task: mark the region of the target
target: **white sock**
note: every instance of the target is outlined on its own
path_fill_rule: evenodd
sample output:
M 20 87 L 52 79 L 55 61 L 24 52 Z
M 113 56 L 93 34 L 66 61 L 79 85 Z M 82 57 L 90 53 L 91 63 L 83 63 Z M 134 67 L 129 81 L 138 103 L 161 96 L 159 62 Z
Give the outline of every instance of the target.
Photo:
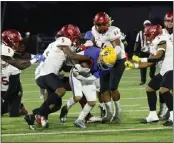
M 87 102 L 80 114 L 78 118 L 78 120 L 84 120 L 85 118 L 92 109 L 94 107 L 91 107 Z
M 75 103 L 74 99 L 73 98 L 72 96 L 67 102 L 67 109 L 69 110 Z
M 105 103 L 109 108 L 109 112 L 113 113 L 112 112 L 112 102 L 110 101 Z
M 119 116 L 121 111 L 120 104 L 120 100 L 116 101 L 114 101 L 114 112 L 113 116 Z
M 101 106 L 104 111 L 106 107 L 105 106 L 104 102 L 102 103 L 100 103 L 100 108 Z
M 170 116 L 169 118 L 172 122 L 173 120 L 173 111 L 170 111 Z
M 156 117 L 157 116 L 157 112 L 155 111 L 150 111 L 149 116 Z

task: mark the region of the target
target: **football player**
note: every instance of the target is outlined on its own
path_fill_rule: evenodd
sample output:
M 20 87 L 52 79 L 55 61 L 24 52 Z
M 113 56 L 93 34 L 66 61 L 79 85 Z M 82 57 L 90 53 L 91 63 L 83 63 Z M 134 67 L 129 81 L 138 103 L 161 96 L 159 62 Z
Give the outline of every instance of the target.
M 20 52 L 24 50 L 24 45 L 22 41 L 23 40 L 21 35 L 17 30 L 13 29 L 8 29 L 10 30 L 5 30 L 2 34 L 2 44 L 1 49 L 2 47 L 1 59 L 6 62 L 19 69 L 20 70 L 26 69 L 27 68 L 32 64 L 33 64 L 39 60 L 40 60 L 40 59 L 39 55 L 33 56 L 31 57 L 34 59 L 23 62 L 19 62 L 19 61 L 14 59 L 14 56 L 15 52 L 21 51 Z M 19 58 L 20 60 L 20 57 Z
M 74 49 L 76 49 L 75 52 L 77 53 L 82 51 L 86 51 L 89 47 L 90 48 L 91 54 L 96 52 L 100 49 L 95 49 L 94 45 L 92 48 L 93 43 L 91 42 L 92 36 L 93 38 L 91 31 L 87 31 L 85 34 L 85 36 L 83 40 L 84 41 L 81 41 L 79 46 Z M 75 104 L 74 98 L 72 98 L 76 96 L 74 96 L 68 100 L 67 104 L 62 107 L 60 115 L 60 120 L 62 123 L 66 123 L 65 122 L 67 118 L 66 116 L 67 116 L 68 111 L 71 106 Z M 85 122 L 90 123 L 92 123 L 101 122 L 101 118 L 100 118 L 93 116 L 89 111 L 89 113 L 85 118 Z M 80 106 L 81 104 L 82 110 L 84 108 L 87 102 L 86 97 L 83 95 L 81 99 L 79 100 Z M 96 55 L 95 54 L 93 55 L 92 56 Z M 84 65 L 84 63 L 81 64 Z M 97 55 L 98 55 L 98 53 L 96 54 Z M 83 43 L 85 44 L 82 44 Z
M 96 83 L 94 82 L 98 82 L 98 79 L 102 73 L 102 70 L 108 70 L 111 68 L 112 68 L 116 61 L 117 56 L 116 52 L 113 47 L 106 47 L 100 51 L 100 49 L 93 46 L 87 49 L 80 53 L 81 54 L 90 56 L 94 61 L 93 61 L 91 65 L 89 62 L 88 66 L 84 66 L 84 64 L 76 64 L 76 68 L 72 69 L 71 73 L 70 82 L 74 95 L 73 97 L 69 99 L 66 105 L 66 115 L 64 114 L 65 115 L 59 118 L 63 120 L 65 119 L 68 111 L 75 103 L 76 103 L 80 101 L 83 95 L 83 92 L 87 100 L 87 102 L 85 106 L 80 114 L 78 118 L 74 123 L 75 126 L 83 128 L 86 128 L 85 124 L 83 121 L 87 115 L 92 109 L 95 105 L 96 99 L 96 91 L 98 87 L 96 87 Z M 91 67 L 91 72 L 89 68 L 90 67 Z M 88 68 L 86 68 L 84 67 L 88 67 Z
M 168 35 L 172 43 L 173 43 L 173 12 L 167 12 L 165 15 L 164 19 L 164 23 L 163 34 L 164 34 Z M 167 119 L 169 116 L 169 112 L 167 112 L 168 110 L 166 104 L 165 104 L 163 96 L 159 93 L 160 110 L 158 113 L 158 117 L 161 119 Z
M 146 88 L 147 98 L 150 110 L 148 117 L 144 120 L 139 123 L 159 122 L 159 119 L 156 112 L 156 105 L 157 99 L 156 92 L 158 89 L 161 95 L 162 95 L 170 113 L 169 119 L 162 125 L 167 126 L 172 126 L 173 124 L 173 97 L 171 93 L 170 94 L 170 90 L 173 90 L 173 44 L 169 38 L 166 34 L 162 34 L 162 30 L 161 26 L 157 25 L 152 25 L 145 28 L 145 34 L 147 42 L 151 44 L 152 45 L 151 50 L 151 56 L 148 58 L 140 58 L 137 56 L 133 56 L 133 60 L 138 63 L 132 63 L 128 61 L 125 62 L 125 65 L 130 68 L 141 68 L 150 66 L 157 62 L 160 68 L 160 73 L 155 76 L 155 77 L 151 79 L 147 87 Z
M 96 14 L 93 21 L 94 25 L 92 28 L 92 34 L 94 37 L 96 45 L 100 48 L 104 48 L 104 45 L 110 45 L 114 47 L 116 49 L 120 49 L 119 52 L 118 56 L 117 61 L 114 66 L 110 71 L 106 71 L 103 75 L 100 76 L 100 87 L 101 99 L 100 100 L 104 102 L 108 110 L 106 111 L 108 112 L 106 118 L 102 121 L 105 122 L 115 122 L 119 121 L 121 109 L 120 106 L 120 94 L 118 90 L 119 83 L 123 74 L 125 68 L 124 63 L 126 59 L 124 45 L 122 42 L 122 34 L 119 28 L 111 25 L 113 21 L 111 19 L 105 12 L 101 12 Z M 114 112 L 112 115 L 112 107 L 111 96 L 114 104 Z
M 80 31 L 78 27 L 74 25 L 70 24 L 68 25 L 63 26 L 59 32 L 59 36 L 54 44 L 54 45 L 50 51 L 48 56 L 44 62 L 44 65 L 41 67 L 40 76 L 36 81 L 39 87 L 45 89 L 47 89 L 48 95 L 48 97 L 40 107 L 39 113 L 35 114 L 28 115 L 24 118 L 28 124 L 30 128 L 30 129 L 34 129 L 34 123 L 35 119 L 43 127 L 48 127 L 48 116 L 49 114 L 57 111 L 61 108 L 62 102 L 62 98 L 66 92 L 66 91 L 63 85 L 62 81 L 59 76 L 59 72 L 63 66 L 68 57 L 69 58 L 73 60 L 80 60 L 85 61 L 90 60 L 90 57 L 88 56 L 79 55 L 72 52 L 70 48 L 75 40 L 80 38 Z
M 17 117 L 21 115 L 25 115 L 29 113 L 28 112 L 25 108 L 23 104 L 21 102 L 22 97 L 23 93 L 21 84 L 20 79 L 20 75 L 21 71 L 13 66 L 9 64 L 4 61 L 2 61 L 1 64 L 2 69 L 1 72 L 1 115 L 2 115 L 9 112 L 9 116 L 12 117 Z

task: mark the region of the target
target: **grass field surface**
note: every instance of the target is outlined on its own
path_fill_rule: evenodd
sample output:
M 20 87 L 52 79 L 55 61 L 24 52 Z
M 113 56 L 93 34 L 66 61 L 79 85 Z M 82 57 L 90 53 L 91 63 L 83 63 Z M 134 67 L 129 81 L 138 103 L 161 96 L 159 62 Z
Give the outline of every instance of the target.
M 60 111 L 54 113 L 49 116 L 49 129 L 43 129 L 36 124 L 36 130 L 30 130 L 26 122 L 24 121 L 23 116 L 15 118 L 9 118 L 7 114 L 2 117 L 1 132 L 2 142 L 172 142 L 172 127 L 163 127 L 164 120 L 157 123 L 147 124 L 139 124 L 140 120 L 145 118 L 149 114 L 148 108 L 145 90 L 145 86 L 139 86 L 140 78 L 139 70 L 126 70 L 123 76 L 119 87 L 121 95 L 121 102 L 120 100 L 122 110 L 121 117 L 121 122 L 118 124 L 87 124 L 88 129 L 82 129 L 74 127 L 73 123 L 78 116 L 82 108 L 77 104 L 71 108 L 69 112 L 67 121 L 65 124 L 61 124 L 59 120 L 59 115 Z M 30 113 L 36 107 L 40 106 L 43 100 L 39 98 L 39 89 L 35 83 L 34 77 L 34 73 L 36 66 L 31 66 L 31 67 L 23 71 L 21 75 L 21 79 L 24 91 L 23 101 L 22 101 Z M 92 111 L 93 115 L 100 116 L 100 111 L 98 107 L 98 101 L 97 104 Z M 72 96 L 72 92 L 67 92 L 63 99 L 63 106 L 68 99 Z M 149 78 L 147 74 L 148 80 L 149 82 Z

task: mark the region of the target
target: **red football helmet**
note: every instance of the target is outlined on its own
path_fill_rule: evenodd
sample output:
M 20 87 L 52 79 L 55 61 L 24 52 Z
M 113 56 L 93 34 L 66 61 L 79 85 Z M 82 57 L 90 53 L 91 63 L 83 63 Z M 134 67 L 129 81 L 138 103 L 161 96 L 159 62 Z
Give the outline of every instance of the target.
M 96 29 L 99 33 L 106 32 L 107 31 L 109 26 L 110 26 L 112 22 L 110 17 L 108 16 L 109 15 L 104 12 L 100 12 L 96 14 L 93 20 L 93 24 L 95 25 Z
M 2 34 L 2 41 L 3 43 L 16 51 L 22 51 L 24 49 L 24 45 L 22 43 L 21 45 L 22 37 L 21 35 L 17 30 L 13 29 L 8 29 L 10 30 L 5 30 Z
M 173 12 L 168 12 L 165 14 L 164 21 L 164 26 L 168 31 L 169 33 L 173 33 Z
M 144 33 L 145 37 L 146 35 L 146 41 L 148 42 L 149 41 L 150 42 L 155 39 L 155 37 L 161 34 L 162 34 L 162 27 L 159 25 L 151 25 L 146 27 L 145 26 Z
M 165 14 L 164 21 L 169 21 L 173 22 L 173 12 L 168 12 Z
M 68 25 L 66 25 L 62 27 L 60 31 L 58 31 L 57 35 L 62 35 L 68 38 L 73 42 L 74 42 L 79 39 L 81 34 L 79 28 L 77 26 L 70 24 Z

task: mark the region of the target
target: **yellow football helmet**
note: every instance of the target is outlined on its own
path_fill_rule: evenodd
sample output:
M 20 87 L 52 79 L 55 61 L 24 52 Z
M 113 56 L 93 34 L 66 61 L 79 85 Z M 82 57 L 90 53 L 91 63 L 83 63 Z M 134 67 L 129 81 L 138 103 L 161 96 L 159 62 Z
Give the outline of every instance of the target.
M 107 46 L 101 50 L 98 58 L 98 65 L 100 69 L 104 70 L 108 70 L 113 67 L 117 59 L 117 54 L 115 50 L 112 46 Z

